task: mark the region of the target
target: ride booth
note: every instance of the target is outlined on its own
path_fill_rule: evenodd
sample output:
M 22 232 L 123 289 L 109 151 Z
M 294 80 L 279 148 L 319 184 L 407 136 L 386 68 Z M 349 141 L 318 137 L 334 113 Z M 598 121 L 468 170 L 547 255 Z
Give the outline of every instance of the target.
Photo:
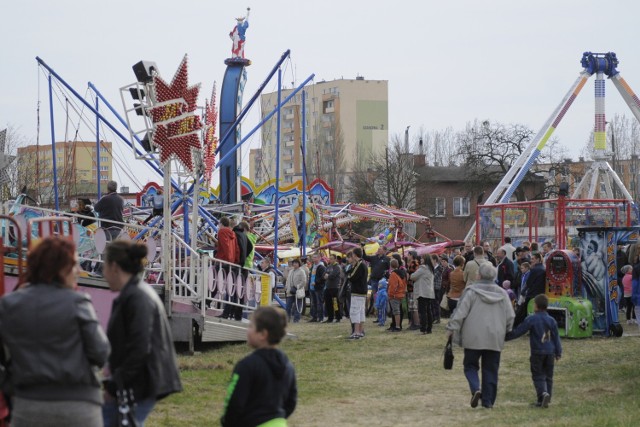
M 622 265 L 617 265 L 617 245 L 636 244 L 640 234 L 640 227 L 590 227 L 588 228 L 578 228 L 578 239 L 575 243 L 580 250 L 580 259 L 572 251 L 564 250 L 554 251 L 546 259 L 547 282 L 546 293 L 549 297 L 549 314 L 557 320 L 561 336 L 574 337 L 588 337 L 594 332 L 610 336 L 620 337 L 624 331 L 619 321 L 619 304 L 621 296 L 621 284 L 618 279 L 618 272 Z M 529 314 L 533 312 L 533 300 L 528 307 Z
M 557 250 L 550 253 L 545 259 L 546 277 L 545 293 L 549 299 L 548 314 L 557 321 L 559 334 L 561 337 L 578 338 L 592 337 L 594 316 L 593 318 L 592 301 L 582 296 L 581 279 L 581 262 L 577 255 L 568 250 Z M 534 312 L 534 301 L 532 298 L 527 308 L 530 315 Z
M 618 272 L 624 265 L 617 265 L 618 245 L 637 244 L 640 234 L 640 227 L 592 227 L 578 228 L 581 258 L 582 278 L 582 294 L 593 303 L 594 311 L 594 332 L 601 332 L 608 336 L 622 336 L 623 328 L 619 321 L 619 303 L 622 297 L 622 285 L 618 279 Z

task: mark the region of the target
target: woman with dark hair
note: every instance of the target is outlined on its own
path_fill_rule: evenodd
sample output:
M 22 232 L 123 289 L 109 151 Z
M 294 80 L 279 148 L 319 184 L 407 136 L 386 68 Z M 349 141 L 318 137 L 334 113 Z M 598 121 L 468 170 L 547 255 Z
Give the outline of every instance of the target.
M 118 409 L 115 398 L 117 390 L 133 390 L 133 396 L 136 403 L 135 416 L 141 427 L 157 401 L 172 393 L 182 391 L 170 327 L 162 301 L 149 285 L 141 280 L 147 249 L 145 245 L 122 240 L 117 240 L 107 245 L 104 254 L 105 259 L 103 274 L 113 292 L 121 293 L 114 301 L 108 327 L 107 334 L 112 347 L 105 384 L 105 403 L 103 407 L 104 427 L 116 426 Z
M 12 389 L 13 404 L 11 426 L 102 426 L 101 408 L 102 398 L 96 371 L 105 364 L 110 350 L 109 343 L 100 325 L 89 296 L 75 290 L 78 270 L 75 246 L 72 241 L 56 236 L 44 238 L 28 253 L 27 260 L 28 267 L 25 279 L 17 291 L 0 298 L 0 339 L 10 355 L 10 362 L 2 356 L 2 363 L 8 371 L 8 384 L 4 385 Z

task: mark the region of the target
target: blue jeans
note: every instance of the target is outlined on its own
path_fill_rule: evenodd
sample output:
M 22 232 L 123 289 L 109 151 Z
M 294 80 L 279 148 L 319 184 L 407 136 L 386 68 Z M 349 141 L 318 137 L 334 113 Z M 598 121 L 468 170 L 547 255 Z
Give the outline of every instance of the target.
M 293 322 L 299 322 L 301 314 L 299 309 L 302 309 L 304 303 L 304 299 L 298 299 L 293 295 L 287 295 L 286 300 L 286 309 L 288 320 L 290 322 L 293 315 Z
M 316 319 L 316 320 L 320 321 L 324 319 L 324 288 L 318 289 L 316 286 L 316 289 L 310 291 L 311 301 L 311 307 L 310 312 L 312 319 Z
M 555 355 L 551 354 L 532 354 L 530 357 L 530 365 L 533 383 L 536 390 L 537 397 L 537 401 L 542 403 L 542 396 L 545 392 L 551 395 L 552 393 L 553 378 Z
M 465 349 L 463 363 L 464 373 L 469 385 L 472 395 L 475 391 L 480 390 L 482 394 L 482 405 L 485 407 L 493 407 L 497 396 L 498 374 L 501 353 L 499 351 L 487 350 L 483 350 Z M 478 374 L 480 367 L 480 358 L 482 365 L 482 385 L 480 385 L 480 380 Z
M 117 423 L 118 409 L 117 401 L 113 398 L 104 402 L 102 409 L 104 427 L 115 427 Z M 136 402 L 135 413 L 135 417 L 138 422 L 140 427 L 144 427 L 144 422 L 152 410 L 156 402 L 155 398 L 148 398 L 143 400 Z

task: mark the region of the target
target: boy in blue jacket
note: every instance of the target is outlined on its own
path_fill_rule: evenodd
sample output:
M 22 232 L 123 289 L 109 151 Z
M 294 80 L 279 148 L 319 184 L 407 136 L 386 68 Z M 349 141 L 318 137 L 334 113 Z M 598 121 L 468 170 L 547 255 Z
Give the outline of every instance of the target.
M 535 308 L 535 313 L 527 318 L 515 329 L 507 333 L 506 340 L 512 340 L 530 332 L 530 344 L 531 350 L 530 365 L 533 383 L 537 394 L 537 401 L 534 406 L 548 408 L 551 399 L 553 379 L 554 361 L 561 358 L 562 350 L 556 321 L 547 313 L 548 299 L 546 295 L 540 294 L 534 298 Z
M 378 315 L 378 326 L 385 326 L 387 307 L 388 302 L 387 285 L 387 280 L 383 277 L 378 283 L 378 289 L 375 300 L 375 307 L 377 311 Z

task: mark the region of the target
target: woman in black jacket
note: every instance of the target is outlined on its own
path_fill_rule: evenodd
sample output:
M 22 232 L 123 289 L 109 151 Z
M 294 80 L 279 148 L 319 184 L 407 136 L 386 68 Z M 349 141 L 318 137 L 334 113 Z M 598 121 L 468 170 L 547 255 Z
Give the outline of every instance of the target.
M 147 254 L 147 249 L 145 245 L 117 239 L 106 247 L 103 274 L 109 285 L 111 290 L 121 294 L 114 300 L 107 334 L 113 350 L 109 358 L 109 376 L 105 383 L 105 403 L 103 407 L 104 427 L 114 426 L 117 418 L 117 407 L 115 397 L 117 389 L 132 390 L 137 404 L 135 416 L 141 427 L 157 400 L 182 389 L 178 371 L 175 352 L 169 323 L 161 300 L 149 285 L 141 280 L 143 261 Z

